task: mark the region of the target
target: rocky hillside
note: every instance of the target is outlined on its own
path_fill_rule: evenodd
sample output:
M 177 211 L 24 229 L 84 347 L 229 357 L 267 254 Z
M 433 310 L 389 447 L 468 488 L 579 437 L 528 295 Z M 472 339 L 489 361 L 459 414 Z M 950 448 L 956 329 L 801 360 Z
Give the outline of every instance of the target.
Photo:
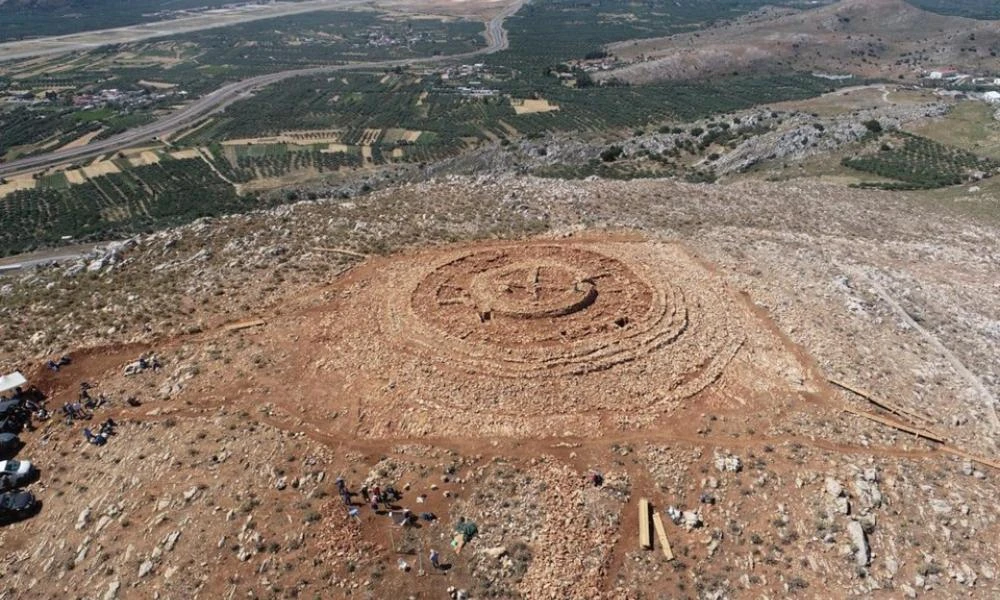
M 1000 341 L 1000 302 L 991 275 L 998 270 L 998 224 L 904 196 L 809 183 L 690 185 L 668 180 L 571 182 L 494 176 L 456 177 L 390 189 L 349 200 L 316 200 L 261 213 L 210 220 L 107 247 L 78 263 L 3 278 L 0 325 L 5 333 L 3 368 L 21 367 L 50 397 L 51 409 L 75 399 L 82 380 L 110 400 L 95 411 L 94 424 L 112 416 L 119 425 L 104 447 L 85 443 L 81 424 L 52 419 L 26 435 L 22 456 L 42 466 L 42 480 L 32 487 L 45 504 L 40 516 L 0 530 L 7 557 L 0 568 L 8 589 L 19 597 L 44 598 L 70 593 L 99 598 L 268 596 L 451 597 L 644 597 L 653 593 L 714 597 L 809 595 L 821 589 L 859 598 L 886 589 L 905 596 L 992 597 L 997 591 L 995 470 L 979 461 L 996 454 L 999 375 L 994 349 Z M 407 382 L 345 381 L 314 388 L 316 377 L 332 377 L 310 353 L 327 342 L 318 327 L 352 327 L 334 311 L 378 255 L 472 239 L 614 235 L 624 227 L 633 239 L 684 244 L 788 344 L 737 360 L 778 365 L 781 352 L 806 365 L 781 377 L 794 386 L 780 398 L 727 378 L 716 391 L 638 434 L 610 421 L 603 437 L 504 438 L 471 431 L 461 438 L 387 437 L 363 432 L 393 431 L 392 416 L 355 403 L 377 386 Z M 395 486 L 403 495 L 395 505 L 439 517 L 405 530 L 358 502 L 358 519 L 348 515 L 333 480 L 340 474 L 356 494 L 363 483 Z M 926 442 L 845 410 L 873 415 L 879 408 L 826 382 L 829 377 L 872 391 L 948 441 Z M 664 517 L 676 560 L 636 547 L 637 501 L 645 496 Z M 475 521 L 480 532 L 459 555 L 448 548 L 459 516 Z M 155 354 L 162 368 L 126 375 L 123 368 L 141 354 Z M 43 359 L 66 353 L 74 362 L 56 373 L 42 367 Z M 447 571 L 429 567 L 429 548 L 441 552 Z M 746 403 L 765 402 L 772 410 L 746 412 Z M 599 488 L 587 479 L 595 469 L 605 475 Z
M 50 396 L 50 409 L 76 399 L 83 380 L 108 397 L 90 423 L 53 418 L 27 434 L 21 455 L 42 467 L 42 479 L 31 487 L 45 504 L 38 517 L 0 529 L 0 543 L 8 551 L 0 570 L 10 594 L 31 599 L 70 594 L 97 598 L 216 597 L 645 597 L 657 593 L 699 597 L 808 596 L 821 589 L 859 598 L 883 591 L 911 597 L 992 597 L 998 593 L 996 471 L 984 462 L 996 454 L 1000 299 L 992 281 L 1000 263 L 998 222 L 904 196 L 811 183 L 692 185 L 669 180 L 568 182 L 509 176 L 443 178 L 352 198 L 303 202 L 266 212 L 205 221 L 105 247 L 78 263 L 7 276 L 0 282 L 4 369 L 21 368 Z M 626 418 L 609 418 L 601 436 L 505 437 L 471 429 L 462 437 L 393 436 L 395 411 L 378 412 L 358 402 L 406 388 L 406 371 L 375 380 L 340 380 L 329 354 L 337 329 L 354 326 L 337 314 L 359 282 L 395 253 L 464 240 L 539 236 L 554 241 L 597 235 L 684 245 L 782 345 L 737 355 L 737 366 L 801 364 L 779 376 L 787 392 L 725 376 L 717 387 L 637 432 Z M 395 486 L 403 495 L 394 505 L 438 517 L 404 529 L 366 506 L 358 493 L 363 483 Z M 650 498 L 665 521 L 675 561 L 635 545 L 639 498 Z M 826 382 L 838 379 L 869 391 L 909 417 L 893 415 Z M 81 429 L 112 417 L 119 425 L 104 447 L 87 444 Z M 459 554 L 449 548 L 460 516 L 476 522 L 479 532 Z M 923 441 L 884 424 L 913 420 L 947 441 Z M 341 474 L 355 495 L 359 517 L 350 517 L 333 481 Z M 126 374 L 126 364 L 154 353 L 161 367 Z M 69 354 L 73 363 L 56 373 L 43 368 L 45 358 Z M 439 550 L 447 570 L 430 568 L 429 549 Z M 601 487 L 587 479 L 596 470 L 605 475 Z M 521 418 L 512 413 L 503 420 L 512 431 Z
M 613 55 L 631 64 L 599 75 L 599 79 L 617 78 L 634 84 L 667 79 L 681 79 L 734 72 L 773 70 L 777 71 L 800 70 L 871 77 L 916 79 L 923 71 L 958 65 L 973 71 L 994 69 L 1000 45 L 1000 21 L 980 21 L 925 12 L 901 0 L 844 0 L 832 5 L 802 12 L 767 8 L 740 19 L 696 32 L 642 41 L 613 44 L 608 49 Z

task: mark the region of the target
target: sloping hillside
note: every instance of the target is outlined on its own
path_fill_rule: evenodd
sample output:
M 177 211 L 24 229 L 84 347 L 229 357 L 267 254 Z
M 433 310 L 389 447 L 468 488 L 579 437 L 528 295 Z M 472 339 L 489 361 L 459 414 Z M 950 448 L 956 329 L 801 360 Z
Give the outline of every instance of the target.
M 910 4 L 926 10 L 943 14 L 967 17 L 978 19 L 1000 19 L 1000 4 L 993 0 L 908 0 Z
M 812 70 L 868 76 L 913 78 L 921 71 L 958 63 L 969 69 L 996 70 L 1000 41 L 1000 22 L 975 20 L 929 13 L 899 0 L 845 0 L 830 6 L 808 11 L 767 8 L 735 21 L 697 32 L 635 42 L 624 42 L 608 47 L 615 56 L 632 64 L 601 75 L 604 79 L 614 77 L 635 83 L 753 70 Z

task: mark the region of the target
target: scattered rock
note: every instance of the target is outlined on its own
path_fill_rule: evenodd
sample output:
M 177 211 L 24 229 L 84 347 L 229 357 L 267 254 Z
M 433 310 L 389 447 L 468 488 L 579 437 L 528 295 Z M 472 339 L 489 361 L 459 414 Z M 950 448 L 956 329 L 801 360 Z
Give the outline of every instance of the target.
M 146 560 L 140 564 L 138 572 L 138 577 L 142 578 L 146 576 L 151 573 L 154 567 L 154 563 L 150 560 Z
M 163 546 L 165 551 L 172 551 L 181 534 L 180 530 L 176 530 L 171 533 L 165 538 Z
M 952 506 L 947 502 L 941 499 L 931 499 L 929 503 L 931 509 L 936 513 L 941 515 L 950 513 L 952 510 Z
M 868 565 L 870 561 L 870 553 L 867 538 L 862 525 L 856 521 L 851 521 L 846 528 L 854 550 L 855 563 L 860 567 L 864 567 Z
M 506 547 L 502 546 L 496 547 L 483 549 L 479 551 L 482 554 L 487 556 L 491 558 L 498 559 L 503 556 L 507 553 Z
M 740 472 L 742 469 L 742 463 L 741 459 L 735 456 L 728 455 L 726 456 L 716 456 L 714 463 L 717 470 L 724 472 Z
M 78 517 L 75 527 L 76 530 L 82 530 L 90 521 L 91 510 L 89 506 L 82 510 Z

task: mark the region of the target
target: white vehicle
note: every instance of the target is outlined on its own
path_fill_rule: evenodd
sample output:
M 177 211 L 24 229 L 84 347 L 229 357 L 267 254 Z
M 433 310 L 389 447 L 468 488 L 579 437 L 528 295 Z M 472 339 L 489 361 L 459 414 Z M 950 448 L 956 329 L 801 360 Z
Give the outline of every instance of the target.
M 29 461 L 23 460 L 5 460 L 0 462 L 0 479 L 4 480 L 4 483 L 9 483 L 11 487 L 19 487 L 33 480 L 37 476 L 38 471 Z

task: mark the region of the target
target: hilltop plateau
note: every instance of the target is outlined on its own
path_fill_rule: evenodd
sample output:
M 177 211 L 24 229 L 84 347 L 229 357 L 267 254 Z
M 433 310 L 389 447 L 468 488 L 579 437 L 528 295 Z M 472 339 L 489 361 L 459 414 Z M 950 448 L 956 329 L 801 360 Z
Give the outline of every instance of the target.
M 0 376 L 0 431 L 0 450 L 10 462 L 0 486 L 25 486 L 39 503 L 20 515 L 0 502 L 0 599 L 265 598 L 461 599 L 1000 598 L 1000 405 L 1000 71 L 1000 24 L 988 2 L 678 0 L 669 3 L 347 0 L 229 6 L 178 0 L 151 14 L 142 0 L 115 16 L 115 31 L 92 31 L 98 4 L 34 2 L 5 33 L 78 33 L 16 42 L 0 66 Z M 76 24 L 47 18 L 79 9 Z

